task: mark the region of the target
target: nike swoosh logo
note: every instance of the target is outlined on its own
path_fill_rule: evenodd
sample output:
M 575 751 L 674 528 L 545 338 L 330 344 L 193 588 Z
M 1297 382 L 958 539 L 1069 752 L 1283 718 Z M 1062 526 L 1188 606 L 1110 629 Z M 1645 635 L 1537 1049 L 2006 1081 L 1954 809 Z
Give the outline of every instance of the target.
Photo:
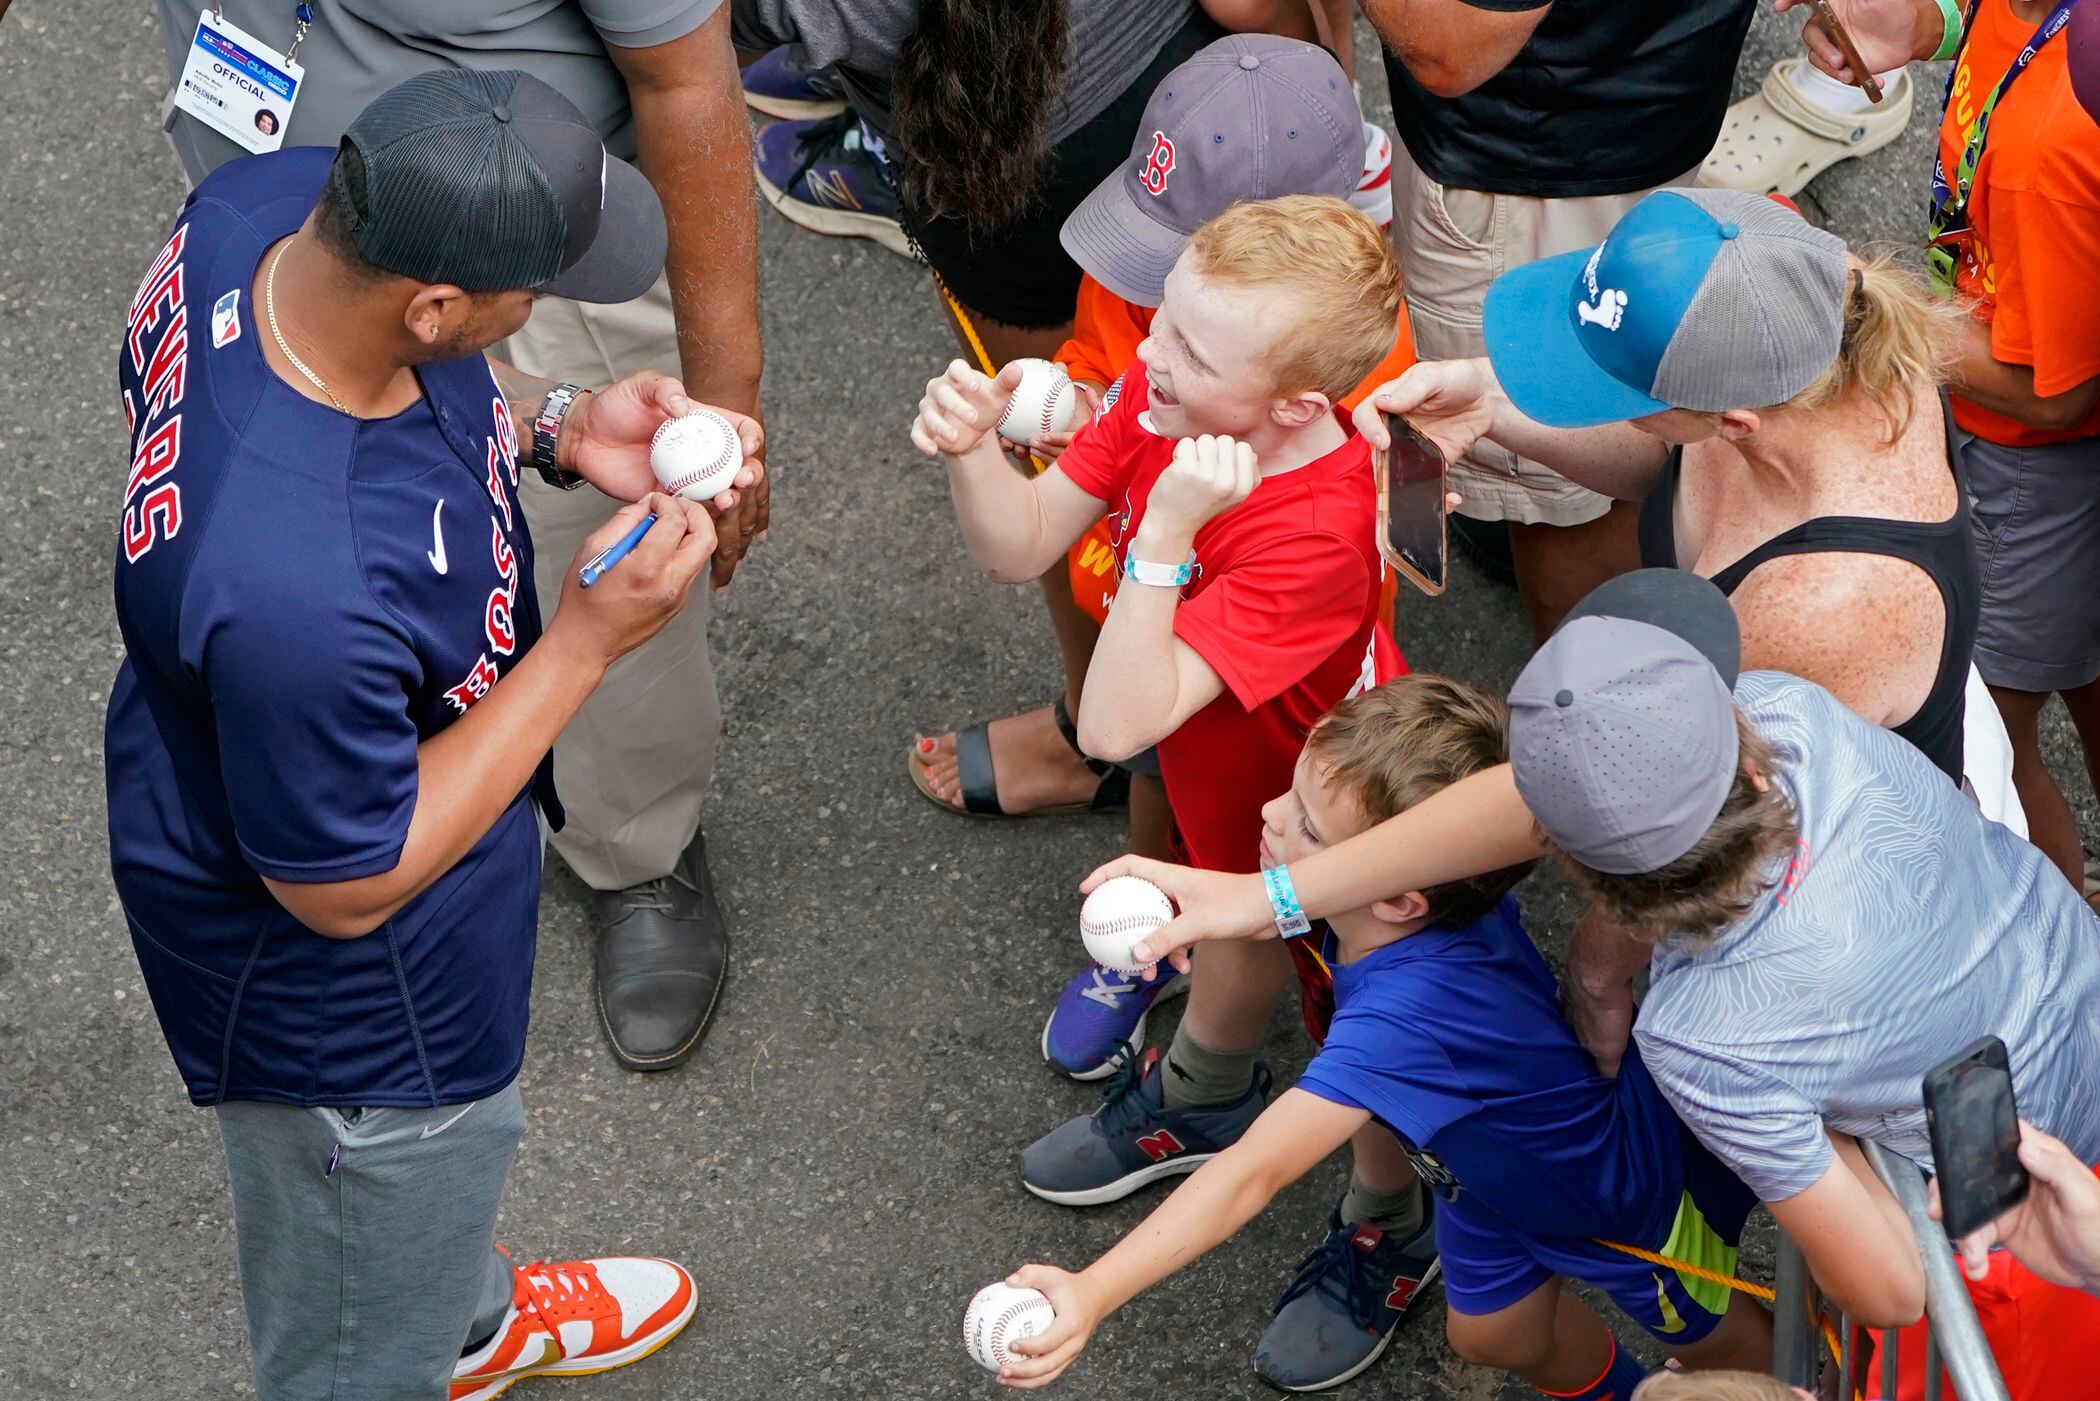
M 458 1113 L 435 1127 L 426 1126 L 421 1130 L 420 1139 L 426 1139 L 443 1132 L 470 1112 L 474 1105 L 470 1104 Z
M 448 571 L 448 564 L 442 528 L 441 514 L 444 503 L 442 497 L 437 503 L 433 513 L 433 532 L 435 549 L 426 553 L 426 557 L 436 572 L 444 576 Z

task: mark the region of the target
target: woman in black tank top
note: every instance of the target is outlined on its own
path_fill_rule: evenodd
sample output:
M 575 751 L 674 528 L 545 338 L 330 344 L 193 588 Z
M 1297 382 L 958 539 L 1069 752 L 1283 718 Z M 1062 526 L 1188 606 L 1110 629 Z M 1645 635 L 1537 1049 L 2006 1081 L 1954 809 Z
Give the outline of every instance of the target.
M 1730 192 L 1670 189 L 1646 197 L 1601 246 L 1513 271 L 1489 294 L 1489 359 L 1419 364 L 1359 408 L 1356 424 L 1377 450 L 1388 442 L 1382 415 L 1400 412 L 1454 456 L 1483 435 L 1600 493 L 1640 502 L 1643 565 L 1696 568 L 1729 594 L 1744 625 L 1744 669 L 1786 669 L 1823 684 L 1865 717 L 1900 734 L 1954 782 L 1962 781 L 1966 689 L 1981 590 L 1940 381 L 1953 313 L 1887 259 L 1860 265 L 1838 240 L 1772 200 Z M 1797 556 L 1833 556 L 1827 569 L 1767 572 L 1746 588 L 1759 566 Z M 1843 556 L 1902 560 L 1924 579 Z M 1703 236 L 1714 248 L 1702 261 L 1682 254 Z

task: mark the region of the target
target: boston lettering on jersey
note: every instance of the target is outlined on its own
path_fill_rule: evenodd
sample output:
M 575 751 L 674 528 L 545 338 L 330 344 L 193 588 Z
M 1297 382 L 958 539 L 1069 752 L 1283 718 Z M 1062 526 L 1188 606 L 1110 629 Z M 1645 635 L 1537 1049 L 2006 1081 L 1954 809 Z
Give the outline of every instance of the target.
M 115 565 L 115 595 L 127 655 L 111 693 L 105 741 L 113 873 L 150 995 L 193 1100 L 410 1106 L 466 1102 L 503 1088 L 522 1060 L 542 849 L 532 794 L 559 820 L 545 770 L 461 860 L 371 934 L 327 939 L 297 923 L 264 883 L 338 883 L 385 873 L 399 864 L 418 796 L 417 746 L 461 718 L 529 649 L 541 633 L 510 413 L 487 362 L 479 354 L 417 367 L 421 398 L 393 417 L 359 420 L 307 398 L 277 376 L 239 319 L 253 316 L 257 274 L 269 249 L 304 223 L 326 178 L 333 150 L 307 147 L 230 162 L 198 186 L 134 297 L 117 362 L 131 442 Z

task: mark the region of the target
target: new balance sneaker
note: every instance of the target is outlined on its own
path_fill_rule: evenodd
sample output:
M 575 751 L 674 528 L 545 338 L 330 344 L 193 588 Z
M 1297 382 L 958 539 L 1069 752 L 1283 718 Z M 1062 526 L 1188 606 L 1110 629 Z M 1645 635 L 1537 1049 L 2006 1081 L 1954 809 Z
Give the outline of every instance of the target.
M 808 68 L 796 63 L 794 45 L 774 48 L 741 70 L 741 83 L 747 105 L 768 116 L 784 119 L 812 119 L 832 116 L 844 111 L 847 105 L 837 77 L 830 68 Z
M 448 1401 L 487 1401 L 529 1376 L 581 1376 L 620 1367 L 646 1357 L 672 1340 L 692 1318 L 698 1304 L 692 1278 L 681 1266 L 665 1260 L 643 1257 L 607 1257 L 556 1263 L 542 1262 L 515 1269 L 513 1304 L 493 1338 L 457 1363 Z
M 1065 986 L 1045 1023 L 1041 1043 L 1043 1057 L 1053 1068 L 1078 1081 L 1095 1081 L 1115 1073 L 1118 1055 L 1134 1056 L 1143 1046 L 1147 1017 L 1154 1003 L 1187 992 L 1187 978 L 1164 964 L 1151 982 L 1091 963 Z
M 1107 1087 L 1101 1106 L 1091 1115 L 1072 1119 L 1023 1150 L 1021 1174 L 1024 1187 L 1038 1197 L 1067 1206 L 1092 1206 L 1116 1201 L 1163 1177 L 1190 1173 L 1238 1140 L 1266 1106 L 1271 1078 L 1265 1065 L 1256 1065 L 1253 1083 L 1241 1098 L 1229 1104 L 1174 1111 L 1164 1108 L 1159 1065 L 1161 1056 L 1155 1048 L 1141 1060 L 1128 1056 L 1119 1061 L 1117 1078 Z
M 1382 228 L 1390 228 L 1394 214 L 1392 186 L 1392 145 L 1390 135 L 1373 123 L 1367 120 L 1361 122 L 1364 141 L 1363 172 L 1358 186 L 1349 197 L 1350 204 L 1372 219 Z
M 818 120 L 776 122 L 761 129 L 753 139 L 757 184 L 772 207 L 798 226 L 827 235 L 868 238 L 903 256 L 913 256 L 911 245 L 898 220 L 900 201 L 891 183 L 879 140 L 849 111 Z
M 1285 1391 L 1317 1391 L 1341 1385 L 1369 1368 L 1385 1350 L 1397 1325 L 1421 1289 L 1434 1279 L 1440 1267 L 1434 1244 L 1434 1196 L 1424 1184 L 1424 1225 L 1405 1241 L 1389 1238 L 1373 1226 L 1342 1222 L 1338 1210 L 1331 1212 L 1327 1239 L 1303 1258 L 1255 1352 L 1255 1371 L 1265 1381 Z

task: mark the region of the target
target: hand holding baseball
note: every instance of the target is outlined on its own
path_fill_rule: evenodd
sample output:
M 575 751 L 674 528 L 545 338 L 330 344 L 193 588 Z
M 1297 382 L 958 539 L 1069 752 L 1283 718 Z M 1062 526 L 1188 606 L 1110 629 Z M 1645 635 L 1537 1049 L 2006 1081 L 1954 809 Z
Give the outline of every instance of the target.
M 1076 1361 L 1107 1312 L 1085 1278 L 1051 1265 L 1026 1265 L 1004 1281 L 1013 1288 L 1037 1290 L 1048 1299 L 1056 1316 L 1046 1331 L 1010 1342 L 1007 1350 L 1014 1359 L 998 1369 L 999 1384 L 1019 1389 L 1034 1389 L 1051 1383 Z
M 563 423 L 558 449 L 561 465 L 584 476 L 591 485 L 620 501 L 637 501 L 660 488 L 650 462 L 652 441 L 662 424 L 702 407 L 690 398 L 676 379 L 654 371 L 642 371 L 595 392 L 579 397 Z M 739 491 L 754 486 L 762 475 L 763 430 L 754 420 L 731 411 L 716 409 L 735 429 L 744 461 L 731 486 L 712 498 L 717 511 L 735 506 Z
M 914 444 L 925 456 L 960 456 L 975 448 L 998 423 L 1024 371 L 1018 362 L 1003 369 L 995 381 L 958 359 L 951 362 L 944 375 L 929 381 L 910 434 Z
M 1140 533 L 1170 538 L 1183 548 L 1203 524 L 1246 500 L 1261 481 L 1255 452 L 1249 445 L 1227 436 L 1205 435 L 1177 441 L 1170 464 L 1153 487 Z M 1157 559 L 1161 563 L 1178 563 L 1178 560 Z
M 1261 876 L 1198 870 L 1128 854 L 1097 868 L 1082 882 L 1081 891 L 1089 895 L 1113 878 L 1137 875 L 1163 891 L 1180 913 L 1133 946 L 1133 957 L 1146 962 L 1166 961 L 1182 973 L 1189 972 L 1188 946 L 1216 939 L 1260 940 L 1278 937 Z

